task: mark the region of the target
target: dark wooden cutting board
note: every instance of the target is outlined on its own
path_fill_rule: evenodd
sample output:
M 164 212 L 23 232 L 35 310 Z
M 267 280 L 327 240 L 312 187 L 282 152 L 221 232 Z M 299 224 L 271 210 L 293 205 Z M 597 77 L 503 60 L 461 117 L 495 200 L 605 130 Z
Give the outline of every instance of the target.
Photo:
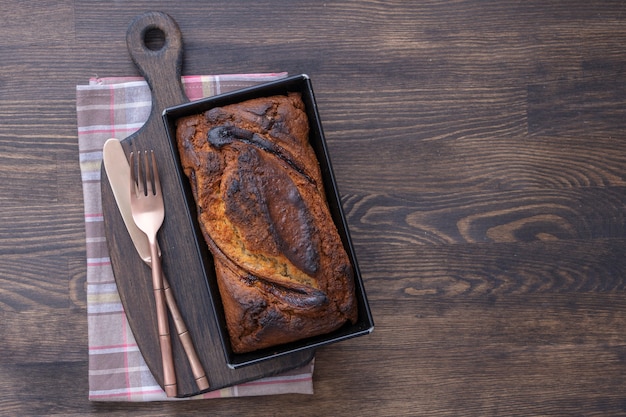
M 167 107 L 187 102 L 181 83 L 183 48 L 181 32 L 173 19 L 164 13 L 150 12 L 139 16 L 129 26 L 126 39 L 129 52 L 140 73 L 147 80 L 152 96 L 152 108 L 148 121 L 141 129 L 121 142 L 126 154 L 132 150 L 155 149 L 165 200 L 165 221 L 159 233 L 159 241 L 163 257 L 163 267 L 206 372 L 212 390 L 279 373 L 303 365 L 313 358 L 313 350 L 303 351 L 235 369 L 228 367 L 220 340 L 220 333 L 214 315 L 201 259 L 194 240 L 187 238 L 195 233 L 185 211 L 183 191 L 173 174 L 177 168 L 161 117 L 162 111 Z M 148 366 L 158 383 L 163 387 L 163 381 L 150 269 L 140 259 L 126 230 L 103 166 L 102 171 L 102 204 L 110 257 L 120 297 L 139 348 Z M 177 376 L 179 397 L 200 394 L 178 338 L 173 334 L 172 340 Z M 147 42 L 155 32 L 164 36 L 156 36 L 157 43 Z

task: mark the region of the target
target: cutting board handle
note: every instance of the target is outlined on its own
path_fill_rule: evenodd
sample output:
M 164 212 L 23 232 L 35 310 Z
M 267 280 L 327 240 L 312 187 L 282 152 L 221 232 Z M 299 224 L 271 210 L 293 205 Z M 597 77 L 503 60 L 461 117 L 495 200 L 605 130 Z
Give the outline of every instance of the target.
M 160 12 L 148 12 L 136 17 L 129 25 L 126 36 L 127 48 L 132 59 L 142 76 L 146 79 L 152 94 L 152 109 L 153 113 L 158 110 L 176 104 L 187 102 L 187 98 L 182 87 L 181 77 L 183 56 L 183 45 L 182 34 L 176 22 L 167 14 Z M 150 114 L 160 120 L 160 114 Z M 153 38 L 156 42 L 148 42 Z

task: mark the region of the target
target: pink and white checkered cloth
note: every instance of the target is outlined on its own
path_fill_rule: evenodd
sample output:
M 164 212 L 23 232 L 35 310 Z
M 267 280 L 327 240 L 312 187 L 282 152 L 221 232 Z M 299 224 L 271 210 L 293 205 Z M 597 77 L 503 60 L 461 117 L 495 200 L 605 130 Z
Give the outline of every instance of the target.
M 89 349 L 89 399 L 93 401 L 156 401 L 169 400 L 154 379 L 143 359 L 129 326 L 117 291 L 106 243 L 101 203 L 100 172 L 103 144 L 109 137 L 124 139 L 139 129 L 148 118 L 151 107 L 151 96 L 147 84 L 141 77 L 91 79 L 88 85 L 77 85 L 77 112 L 79 155 L 83 186 L 86 234 L 88 327 Z M 313 394 L 313 361 L 303 367 L 274 377 L 270 377 L 192 397 L 196 399 L 293 393 Z M 187 98 L 193 100 L 285 77 L 285 73 L 272 74 L 227 75 L 215 76 L 186 76 L 182 79 Z

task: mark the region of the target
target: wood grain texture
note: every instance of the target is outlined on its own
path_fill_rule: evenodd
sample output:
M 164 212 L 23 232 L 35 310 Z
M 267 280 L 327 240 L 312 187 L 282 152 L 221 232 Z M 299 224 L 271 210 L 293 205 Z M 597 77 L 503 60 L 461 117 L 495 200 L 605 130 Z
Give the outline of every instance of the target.
M 0 415 L 219 415 L 504 416 L 553 415 L 617 416 L 626 414 L 626 264 L 624 260 L 626 184 L 626 7 L 622 2 L 600 1 L 422 1 L 274 1 L 101 2 L 63 0 L 59 2 L 4 2 L 0 23 L 0 293 Z M 87 399 L 87 336 L 82 195 L 76 143 L 75 84 L 86 84 L 88 77 L 137 75 L 125 46 L 125 29 L 133 17 L 151 9 L 172 14 L 185 36 L 185 74 L 285 71 L 311 75 L 335 172 L 377 327 L 372 335 L 320 349 L 316 357 L 315 394 L 151 404 L 89 403 Z

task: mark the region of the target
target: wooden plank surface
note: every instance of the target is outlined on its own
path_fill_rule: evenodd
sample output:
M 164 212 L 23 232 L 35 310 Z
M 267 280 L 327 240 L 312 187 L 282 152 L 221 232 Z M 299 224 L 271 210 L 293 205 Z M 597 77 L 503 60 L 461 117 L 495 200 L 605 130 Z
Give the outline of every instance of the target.
M 80 0 L 26 2 L 4 1 L 0 27 L 0 284 L 0 414 L 5 415 L 235 415 L 491 416 L 562 415 L 608 416 L 626 414 L 626 262 L 623 257 L 626 240 L 626 4 L 606 1 L 448 2 L 360 1 L 326 2 L 285 1 L 95 2 Z M 311 75 L 338 183 L 377 327 L 372 335 L 320 349 L 316 356 L 315 394 L 151 404 L 90 403 L 87 398 L 87 338 L 84 231 L 75 114 L 75 87 L 93 77 L 137 75 L 124 45 L 126 28 L 132 17 L 149 10 L 161 10 L 176 18 L 185 40 L 184 74 L 285 71 Z

